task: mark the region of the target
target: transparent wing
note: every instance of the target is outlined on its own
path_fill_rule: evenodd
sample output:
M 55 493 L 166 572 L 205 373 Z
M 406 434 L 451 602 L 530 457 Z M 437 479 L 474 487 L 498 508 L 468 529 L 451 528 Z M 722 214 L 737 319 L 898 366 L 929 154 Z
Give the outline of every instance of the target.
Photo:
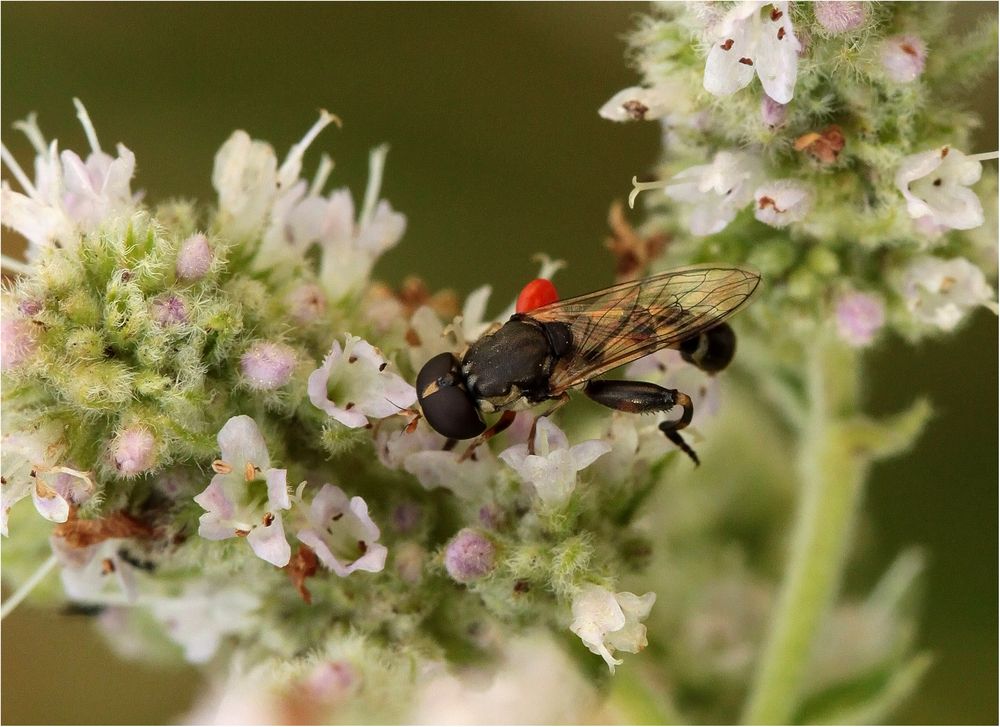
M 751 269 L 714 265 L 701 265 L 672 270 L 654 276 L 553 303 L 529 312 L 528 316 L 542 322 L 561 322 L 570 327 L 573 338 L 573 353 L 559 361 L 550 379 L 553 393 L 558 393 L 624 364 L 666 347 L 677 347 L 684 341 L 718 324 L 742 308 L 757 288 L 761 276 Z

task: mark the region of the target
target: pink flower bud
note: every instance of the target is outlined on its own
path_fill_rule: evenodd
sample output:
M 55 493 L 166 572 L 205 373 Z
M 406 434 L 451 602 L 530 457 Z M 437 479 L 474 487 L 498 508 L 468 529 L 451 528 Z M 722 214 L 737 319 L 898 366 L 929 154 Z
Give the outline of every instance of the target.
M 264 341 L 259 341 L 252 344 L 248 350 L 242 355 L 240 362 L 240 368 L 251 388 L 262 391 L 277 389 L 289 382 L 294 371 L 297 361 L 296 353 L 294 349 L 284 344 Z
M 30 321 L 25 319 L 4 317 L 0 326 L 0 365 L 4 371 L 19 367 L 33 356 L 38 346 L 36 326 Z
M 27 317 L 31 317 L 41 312 L 43 308 L 43 304 L 39 301 L 31 299 L 24 299 L 19 302 L 18 307 L 18 311 L 23 315 Z
M 825 30 L 832 34 L 838 34 L 856 30 L 864 24 L 866 14 L 864 2 L 842 1 L 831 1 L 821 0 L 812 4 L 816 19 Z
M 152 315 L 155 321 L 162 326 L 168 326 L 180 324 L 186 322 L 188 318 L 188 313 L 186 304 L 182 299 L 175 295 L 166 295 L 160 297 L 153 301 L 152 306 Z
M 887 38 L 882 46 L 880 56 L 885 73 L 892 80 L 899 83 L 910 83 L 920 76 L 924 69 L 927 52 L 926 45 L 923 40 L 916 36 L 910 35 L 904 35 Z
M 176 273 L 179 278 L 186 280 L 195 280 L 204 276 L 211 266 L 214 255 L 207 238 L 204 234 L 198 233 L 189 237 L 181 244 L 176 261 Z
M 152 433 L 142 427 L 132 427 L 119 434 L 113 445 L 112 458 L 116 469 L 121 476 L 128 477 L 134 476 L 150 470 L 155 464 L 157 447 L 155 438 Z
M 787 105 L 779 103 L 765 94 L 764 95 L 761 102 L 760 112 L 762 121 L 771 128 L 777 128 L 781 126 L 785 123 L 787 116 Z
M 842 296 L 836 306 L 836 322 L 838 333 L 845 342 L 854 347 L 863 347 L 870 344 L 878 331 L 885 324 L 885 311 L 883 302 L 877 295 L 855 292 Z
M 460 583 L 468 583 L 476 580 L 486 575 L 492 571 L 495 565 L 496 549 L 491 541 L 472 529 L 464 528 L 447 544 L 444 555 L 444 565 L 449 575 L 456 581 Z
M 286 306 L 292 319 L 301 324 L 307 324 L 316 320 L 324 314 L 327 308 L 327 298 L 325 293 L 319 285 L 309 283 L 298 287 L 290 292 L 285 299 Z

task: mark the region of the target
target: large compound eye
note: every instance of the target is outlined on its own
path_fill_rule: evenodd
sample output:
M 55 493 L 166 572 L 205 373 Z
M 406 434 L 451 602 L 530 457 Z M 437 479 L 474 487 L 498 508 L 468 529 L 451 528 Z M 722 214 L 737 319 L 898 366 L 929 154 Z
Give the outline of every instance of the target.
M 422 368 L 417 377 L 416 385 L 418 400 L 424 415 L 431 427 L 444 436 L 455 439 L 470 439 L 482 433 L 486 427 L 474 402 L 464 387 L 460 385 L 459 362 L 452 353 L 442 353 L 430 359 Z

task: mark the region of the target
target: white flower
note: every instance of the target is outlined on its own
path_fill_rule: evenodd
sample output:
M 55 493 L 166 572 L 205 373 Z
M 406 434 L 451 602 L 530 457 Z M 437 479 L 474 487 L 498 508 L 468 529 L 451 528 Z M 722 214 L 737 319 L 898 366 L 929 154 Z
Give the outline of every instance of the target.
M 265 142 L 251 139 L 245 131 L 236 130 L 216 153 L 212 177 L 212 183 L 218 194 L 219 222 L 226 234 L 237 239 L 254 234 L 263 226 L 277 193 L 277 159 L 271 146 Z
M 71 150 L 59 153 L 57 141 L 46 143 L 33 114 L 15 126 L 24 132 L 36 150 L 34 183 L 29 179 L 6 148 L 2 147 L 3 160 L 25 193 L 14 192 L 4 183 L 2 190 L 3 224 L 21 233 L 29 242 L 27 257 L 31 262 L 41 249 L 59 244 L 65 247 L 74 247 L 81 234 L 89 233 L 110 217 L 127 215 L 136 205 L 137 199 L 130 191 L 130 182 L 135 170 L 135 155 L 121 144 L 117 145 L 117 157 L 113 157 L 102 150 L 92 123 L 86 110 L 78 99 L 74 99 L 78 115 L 91 147 L 91 152 L 85 160 Z
M 488 447 L 479 447 L 473 456 L 460 462 L 460 453 L 442 449 L 448 440 L 421 421 L 414 431 L 392 431 L 383 426 L 376 438 L 377 455 L 386 468 L 403 469 L 414 476 L 425 489 L 443 488 L 452 491 L 456 496 L 469 501 L 483 501 L 489 495 L 498 466 L 496 459 Z
M 982 271 L 963 257 L 948 260 L 927 256 L 914 260 L 903 274 L 901 293 L 907 308 L 917 320 L 945 331 L 953 330 L 971 309 L 983 305 L 996 313 L 998 309 L 993 289 L 988 284 Z
M 754 212 L 756 219 L 771 226 L 780 228 L 803 220 L 811 208 L 813 196 L 809 187 L 803 183 L 789 179 L 783 179 L 766 183 L 757 188 L 754 194 L 755 201 Z
M 259 597 L 243 587 L 220 587 L 207 579 L 202 579 L 187 586 L 180 596 L 169 598 L 158 598 L 152 601 L 150 609 L 154 617 L 163 624 L 168 635 L 184 649 L 185 657 L 190 663 L 205 663 L 214 655 L 224 637 L 244 631 L 254 623 L 251 616 L 260 604 Z
M 295 235 L 305 248 L 314 243 L 319 245 L 322 255 L 319 278 L 332 299 L 337 300 L 360 289 L 367 279 L 377 259 L 385 252 L 398 244 L 406 229 L 406 216 L 394 210 L 387 200 L 377 200 L 387 148 L 383 145 L 370 153 L 369 180 L 361 210 L 356 219 L 354 202 L 349 189 L 334 190 L 327 199 L 314 195 L 306 197 L 289 210 L 285 229 L 296 229 Z
M 193 499 L 207 511 L 199 519 L 199 535 L 209 540 L 222 540 L 237 536 L 246 538 L 254 553 L 262 559 L 279 567 L 287 566 L 291 553 L 284 531 L 280 510 L 288 510 L 291 504 L 287 489 L 286 470 L 271 468 L 266 444 L 254 420 L 247 416 L 237 416 L 229 419 L 217 435 L 221 456 L 213 465 L 216 474 L 207 488 Z
M 367 426 L 369 417 L 384 418 L 400 412 L 416 402 L 416 390 L 398 375 L 387 371 L 388 363 L 379 351 L 361 338 L 347 334 L 343 350 L 336 340 L 332 345 L 331 350 L 320 367 L 311 373 L 308 380 L 308 394 L 312 404 L 346 426 L 353 428 Z
M 798 54 L 801 46 L 794 33 L 789 15 L 787 2 L 760 2 L 746 1 L 739 4 L 727 13 L 713 31 L 713 43 L 706 62 L 703 84 L 706 90 L 717 96 L 729 95 L 747 86 L 756 74 L 760 79 L 765 93 L 778 103 L 786 104 L 792 99 L 797 73 Z
M 667 114 L 670 109 L 669 100 L 658 88 L 630 87 L 618 92 L 601 107 L 598 112 L 601 117 L 613 121 L 620 122 L 636 120 L 648 120 L 657 119 Z
M 647 646 L 646 628 L 641 622 L 647 618 L 656 599 L 656 594 L 649 592 L 640 597 L 629 592 L 614 593 L 604 588 L 592 584 L 583 587 L 573 600 L 571 631 L 579 637 L 591 652 L 603 657 L 613 675 L 615 667 L 623 662 L 614 657 L 613 651 L 637 653 Z
M 314 496 L 309 508 L 307 526 L 297 532 L 298 539 L 313 550 L 325 567 L 343 578 L 355 571 L 380 572 L 384 567 L 387 554 L 386 546 L 376 542 L 380 536 L 380 529 L 370 518 L 367 505 L 361 497 L 348 498 L 341 488 L 327 484 Z
M 311 143 L 328 124 L 339 123 L 338 118 L 322 110 L 319 118 L 300 141 L 293 145 L 280 167 L 272 147 L 265 142 L 251 139 L 247 133 L 241 130 L 234 132 L 216 154 L 211 181 L 219 196 L 219 212 L 218 221 L 227 235 L 237 238 L 249 236 L 260 232 L 272 216 L 272 208 L 291 193 L 300 175 L 303 156 Z
M 516 471 L 523 481 L 533 486 L 540 499 L 548 506 L 560 506 L 568 500 L 576 485 L 577 474 L 603 455 L 611 451 L 611 444 L 601 440 L 588 440 L 571 447 L 565 434 L 545 416 L 537 420 L 534 442 L 534 453 L 529 453 L 529 446 L 525 444 L 514 445 L 502 452 L 498 457 Z
M 30 494 L 38 513 L 51 522 L 67 522 L 71 505 L 82 505 L 96 492 L 96 486 L 88 473 L 55 464 L 65 455 L 66 447 L 61 426 L 50 424 L 27 431 L 10 433 L 3 438 L 3 483 L 0 492 L 0 531 L 4 536 L 8 535 L 8 518 L 10 507 Z
M 673 199 L 692 204 L 688 225 L 692 233 L 701 236 L 714 234 L 725 228 L 735 217 L 737 213 L 753 199 L 753 192 L 760 174 L 758 161 L 748 153 L 740 152 L 719 151 L 710 164 L 691 167 L 674 176 L 665 189 L 666 194 Z
M 905 198 L 908 212 L 913 219 L 930 218 L 926 222 L 955 229 L 972 229 L 984 224 L 983 208 L 978 197 L 969 187 L 980 179 L 982 168 L 981 163 L 950 147 L 945 146 L 940 148 L 907 156 L 901 162 L 896 174 L 895 183 Z
M 126 602 L 133 603 L 138 596 L 135 567 L 121 554 L 131 545 L 126 539 L 109 539 L 88 547 L 75 547 L 67 544 L 62 537 L 52 536 L 49 543 L 61 565 L 61 580 L 67 596 L 74 601 L 84 603 L 101 603 L 120 594 L 124 595 Z

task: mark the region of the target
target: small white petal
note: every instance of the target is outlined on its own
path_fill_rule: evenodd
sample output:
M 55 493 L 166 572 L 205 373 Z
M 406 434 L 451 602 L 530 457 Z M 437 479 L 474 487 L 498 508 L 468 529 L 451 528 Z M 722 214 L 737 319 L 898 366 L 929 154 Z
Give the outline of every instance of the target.
M 285 567 L 290 560 L 291 550 L 286 538 L 280 513 L 273 513 L 273 519 L 270 525 L 261 524 L 251 530 L 247 538 L 249 544 L 254 553 L 262 559 L 278 567 Z
M 265 441 L 256 423 L 250 416 L 240 415 L 229 419 L 217 435 L 217 439 L 221 453 L 221 459 L 233 466 L 241 466 L 247 463 L 251 463 L 262 470 L 268 469 L 270 465 L 269 455 Z
M 656 88 L 631 87 L 621 90 L 613 96 L 599 109 L 599 115 L 606 119 L 618 122 L 638 120 L 653 120 L 664 116 L 669 110 L 668 100 Z
M 754 77 L 753 57 L 754 51 L 752 32 L 749 21 L 744 20 L 730 23 L 728 28 L 730 32 L 714 42 L 707 58 L 704 72 L 703 83 L 705 89 L 717 97 L 729 95 L 747 86 Z

